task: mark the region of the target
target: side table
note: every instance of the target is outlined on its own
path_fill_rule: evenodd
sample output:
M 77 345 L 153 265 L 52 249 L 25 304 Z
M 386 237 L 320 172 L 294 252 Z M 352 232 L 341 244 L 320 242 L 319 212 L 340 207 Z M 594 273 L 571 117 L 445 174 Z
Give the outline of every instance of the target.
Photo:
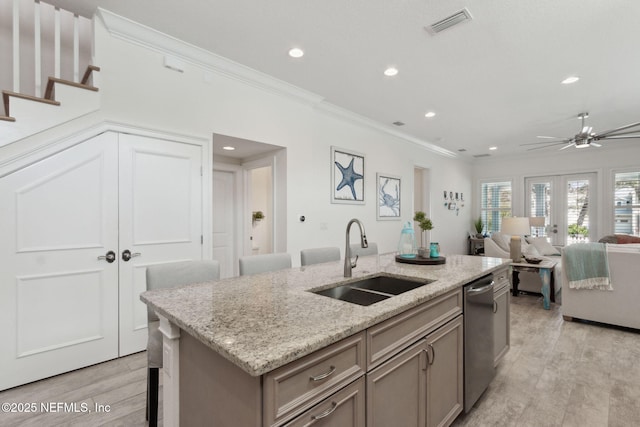
M 469 255 L 478 255 L 479 250 L 484 248 L 484 238 L 468 237 L 469 243 Z
M 543 308 L 549 311 L 550 307 L 550 301 L 555 302 L 555 288 L 553 275 L 553 271 L 557 261 L 544 260 L 538 264 L 531 264 L 524 261 L 517 263 L 511 262 L 512 274 L 512 296 L 516 297 L 518 296 L 519 274 L 521 272 L 536 272 L 540 275 L 542 282 Z

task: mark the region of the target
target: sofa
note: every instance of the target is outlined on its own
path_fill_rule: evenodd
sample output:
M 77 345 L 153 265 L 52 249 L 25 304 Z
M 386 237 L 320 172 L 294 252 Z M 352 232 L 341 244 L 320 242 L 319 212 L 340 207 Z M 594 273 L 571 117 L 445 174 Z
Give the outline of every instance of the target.
M 637 308 L 640 300 L 640 244 L 607 244 L 606 249 L 612 290 L 573 289 L 569 287 L 569 283 L 565 272 L 562 273 L 563 290 L 562 295 L 563 300 L 561 311 L 565 320 L 581 319 L 636 329 L 640 329 L 640 313 Z M 563 264 L 568 262 L 563 253 Z
M 562 277 L 561 273 L 562 269 L 560 250 L 550 245 L 544 237 L 527 237 L 522 239 L 522 251 L 523 255 L 552 260 L 556 262 L 553 279 L 554 281 L 555 303 L 561 303 L 562 297 Z M 510 258 L 509 247 L 510 236 L 500 233 L 493 233 L 491 236 L 484 239 L 484 256 L 502 258 Z M 518 288 L 521 291 L 541 293 L 542 281 L 539 274 L 534 272 L 521 272 L 519 275 L 520 282 Z

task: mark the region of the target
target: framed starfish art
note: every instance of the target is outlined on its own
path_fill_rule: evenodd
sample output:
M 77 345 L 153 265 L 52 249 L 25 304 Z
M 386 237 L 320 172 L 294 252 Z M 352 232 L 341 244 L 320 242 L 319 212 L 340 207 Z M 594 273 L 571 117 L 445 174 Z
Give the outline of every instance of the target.
M 331 146 L 331 164 L 332 170 L 331 174 L 332 180 L 331 203 L 365 204 L 364 196 L 365 168 L 364 169 L 365 158 L 363 154 L 358 153 Z

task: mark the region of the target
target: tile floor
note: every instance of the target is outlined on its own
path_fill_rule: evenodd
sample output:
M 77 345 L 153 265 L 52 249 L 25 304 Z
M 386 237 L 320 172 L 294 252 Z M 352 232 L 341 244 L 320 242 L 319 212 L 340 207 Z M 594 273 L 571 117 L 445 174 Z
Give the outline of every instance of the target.
M 640 332 L 617 329 L 591 324 L 563 321 L 559 308 L 554 304 L 549 312 L 542 309 L 541 296 L 524 295 L 512 299 L 511 324 L 511 348 L 499 366 L 495 379 L 473 409 L 455 421 L 454 426 L 502 426 L 623 427 L 640 426 Z M 14 414 L 0 413 L 0 426 L 145 426 L 146 372 L 146 358 L 144 352 L 12 389 L 0 393 L 0 402 L 83 402 L 93 409 L 95 404 L 110 405 L 110 411 L 101 413 L 50 413 Z

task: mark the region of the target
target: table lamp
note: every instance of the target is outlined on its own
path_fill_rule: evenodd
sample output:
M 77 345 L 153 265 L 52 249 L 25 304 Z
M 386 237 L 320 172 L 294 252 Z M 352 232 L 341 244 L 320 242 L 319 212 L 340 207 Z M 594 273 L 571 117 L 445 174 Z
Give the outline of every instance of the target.
M 531 227 L 536 228 L 536 236 L 537 238 L 539 234 L 537 229 L 545 226 L 545 217 L 529 217 L 529 222 Z
M 502 219 L 501 232 L 504 234 L 511 235 L 510 248 L 510 256 L 513 262 L 521 262 L 522 255 L 521 250 L 521 236 L 530 234 L 531 229 L 528 217 L 506 217 Z

